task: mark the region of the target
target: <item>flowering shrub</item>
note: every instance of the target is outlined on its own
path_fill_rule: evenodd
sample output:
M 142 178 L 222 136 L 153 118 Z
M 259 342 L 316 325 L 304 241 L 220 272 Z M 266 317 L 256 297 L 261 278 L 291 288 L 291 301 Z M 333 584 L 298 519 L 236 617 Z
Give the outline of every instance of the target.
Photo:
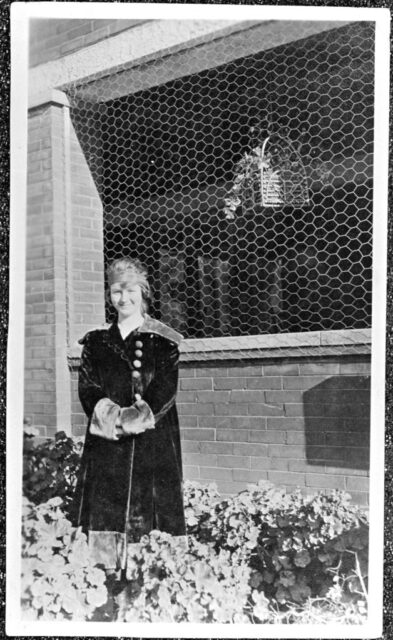
M 67 512 L 72 500 L 72 495 L 75 487 L 77 472 L 79 468 L 82 449 L 83 445 L 69 437 L 63 431 L 57 433 L 53 439 L 47 439 L 37 444 L 29 434 L 25 432 L 23 459 L 23 491 L 25 496 L 36 505 L 55 497 L 61 498 L 63 502 L 63 508 Z
M 127 594 L 127 603 L 120 616 L 126 621 L 205 622 L 217 622 L 221 623 L 249 621 L 244 612 L 251 589 L 249 583 L 250 570 L 244 565 L 232 565 L 229 551 L 220 550 L 217 554 L 210 545 L 203 544 L 190 537 L 187 545 L 184 540 L 154 530 L 149 536 L 145 536 L 139 544 L 134 544 L 129 546 L 127 577 L 128 581 Z
M 216 550 L 223 549 L 230 551 L 233 564 L 247 563 L 252 572 L 250 585 L 272 600 L 282 605 L 301 603 L 312 597 L 324 597 L 335 584 L 334 577 L 339 578 L 343 594 L 351 590 L 351 597 L 358 596 L 364 598 L 367 560 L 368 527 L 364 516 L 358 507 L 350 503 L 350 495 L 340 492 L 320 493 L 311 497 L 303 497 L 300 492 L 287 493 L 284 489 L 263 482 L 258 485 L 250 485 L 248 490 L 220 502 L 213 503 L 209 513 L 204 512 L 195 528 L 195 534 L 199 540 L 213 544 Z
M 201 527 L 201 523 L 210 517 L 211 512 L 215 505 L 221 501 L 221 497 L 215 484 L 202 485 L 193 481 L 185 480 L 183 487 L 183 498 L 187 532 L 192 535 L 200 533 Z
M 350 495 L 336 491 L 305 497 L 299 492 L 288 493 L 283 489 L 265 482 L 249 486 L 247 490 L 223 500 L 214 485 L 203 486 L 187 480 L 184 484 L 184 500 L 188 537 L 188 548 L 177 538 L 155 531 L 129 547 L 127 577 L 117 619 L 126 621 L 259 622 L 326 622 L 359 623 L 365 620 L 367 603 L 368 523 L 362 511 L 350 502 Z M 55 438 L 36 445 L 30 437 L 25 438 L 24 467 L 24 492 L 29 500 L 25 500 L 23 522 L 23 588 L 22 605 L 26 616 L 35 619 L 91 619 L 104 604 L 108 604 L 104 572 L 91 565 L 85 536 L 71 526 L 65 515 L 71 503 L 82 446 L 61 432 Z
M 22 531 L 22 608 L 25 619 L 54 620 L 70 619 L 77 620 L 89 619 L 97 608 L 107 602 L 107 590 L 105 586 L 105 573 L 90 562 L 86 536 L 78 529 L 74 529 L 61 510 L 62 502 L 60 498 L 54 498 L 38 506 L 24 498 L 23 507 Z

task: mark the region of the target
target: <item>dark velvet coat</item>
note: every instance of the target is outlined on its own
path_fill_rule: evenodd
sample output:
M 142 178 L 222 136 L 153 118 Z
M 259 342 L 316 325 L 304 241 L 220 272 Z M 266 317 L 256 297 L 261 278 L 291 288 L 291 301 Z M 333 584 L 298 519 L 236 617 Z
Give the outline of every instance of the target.
M 124 568 L 127 544 L 138 541 L 142 535 L 155 528 L 175 535 L 185 535 L 185 525 L 182 494 L 182 468 L 178 417 L 175 402 L 177 389 L 180 334 L 146 315 L 143 325 L 123 339 L 116 323 L 107 328 L 91 331 L 80 341 L 83 345 L 79 377 L 79 396 L 89 421 L 74 505 L 75 524 L 88 533 L 89 541 L 95 561 L 109 568 Z M 122 408 L 133 406 L 135 393 L 139 393 L 154 414 L 155 428 L 136 435 L 127 435 L 114 442 L 90 433 L 89 427 L 96 403 L 106 397 Z M 140 378 L 136 380 L 131 376 L 135 368 L 135 352 L 139 348 Z

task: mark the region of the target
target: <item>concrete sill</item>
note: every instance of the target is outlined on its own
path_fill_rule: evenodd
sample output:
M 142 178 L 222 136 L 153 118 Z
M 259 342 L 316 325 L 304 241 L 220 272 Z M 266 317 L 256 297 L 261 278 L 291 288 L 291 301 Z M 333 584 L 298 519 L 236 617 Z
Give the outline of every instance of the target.
M 371 354 L 371 329 L 354 329 L 350 330 L 322 331 L 280 334 L 198 339 L 187 339 L 182 342 L 180 348 L 182 361 L 192 361 L 240 359 L 272 358 L 358 354 Z
M 279 334 L 269 334 L 248 336 L 190 339 L 183 340 L 180 346 L 181 362 L 202 362 L 212 360 L 230 360 L 272 358 L 282 358 L 348 355 L 369 355 L 371 351 L 371 329 L 354 329 L 350 330 L 325 331 Z M 68 360 L 70 367 L 78 367 L 80 356 L 81 347 L 75 347 L 69 350 Z

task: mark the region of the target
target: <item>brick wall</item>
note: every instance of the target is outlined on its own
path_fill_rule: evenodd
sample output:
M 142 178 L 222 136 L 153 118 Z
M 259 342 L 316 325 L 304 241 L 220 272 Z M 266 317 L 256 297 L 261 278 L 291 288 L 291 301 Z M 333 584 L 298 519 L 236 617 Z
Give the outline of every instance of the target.
M 70 374 L 67 357 L 75 342 L 91 325 L 93 316 L 97 322 L 104 321 L 104 310 L 102 206 L 95 184 L 71 122 L 67 104 L 48 97 L 46 104 L 32 108 L 29 113 L 28 138 L 28 164 L 26 268 L 25 380 L 24 415 L 44 435 L 52 435 L 59 430 L 71 431 L 72 418 Z
M 112 36 L 120 32 L 145 22 L 144 20 L 108 19 L 92 19 L 88 20 L 78 19 L 30 19 L 30 43 L 29 58 L 30 66 L 35 66 L 42 63 L 57 59 Z
M 221 493 L 227 494 L 243 490 L 248 483 L 264 479 L 289 488 L 300 487 L 305 494 L 321 489 L 342 489 L 350 492 L 354 501 L 360 504 L 368 504 L 368 489 L 370 406 L 370 361 L 366 356 L 343 356 L 334 358 L 319 357 L 264 361 L 250 361 L 244 364 L 225 362 L 198 365 L 185 363 L 181 365 L 178 398 L 185 477 L 203 483 L 216 482 Z M 74 435 L 83 435 L 85 431 L 85 420 L 79 407 L 74 426 Z M 75 394 L 77 373 L 75 369 L 74 374 Z
M 54 305 L 54 261 L 52 203 L 53 199 L 52 176 L 52 151 L 51 147 L 52 111 L 48 105 L 34 111 L 30 116 L 28 124 L 28 173 L 27 196 L 28 204 L 26 222 L 26 302 L 25 317 L 26 321 L 25 338 L 25 416 L 38 425 L 56 424 L 56 417 L 54 407 L 56 392 L 56 382 L 53 357 L 55 348 Z M 41 432 L 46 433 L 44 426 Z

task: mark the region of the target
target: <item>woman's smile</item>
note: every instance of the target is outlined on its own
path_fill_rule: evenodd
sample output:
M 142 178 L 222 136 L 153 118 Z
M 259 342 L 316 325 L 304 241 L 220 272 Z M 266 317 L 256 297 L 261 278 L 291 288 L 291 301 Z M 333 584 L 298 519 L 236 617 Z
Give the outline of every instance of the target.
M 110 291 L 111 302 L 118 313 L 120 319 L 132 316 L 135 313 L 140 314 L 142 302 L 142 293 L 141 288 L 139 285 L 128 282 L 116 283 L 111 286 Z

